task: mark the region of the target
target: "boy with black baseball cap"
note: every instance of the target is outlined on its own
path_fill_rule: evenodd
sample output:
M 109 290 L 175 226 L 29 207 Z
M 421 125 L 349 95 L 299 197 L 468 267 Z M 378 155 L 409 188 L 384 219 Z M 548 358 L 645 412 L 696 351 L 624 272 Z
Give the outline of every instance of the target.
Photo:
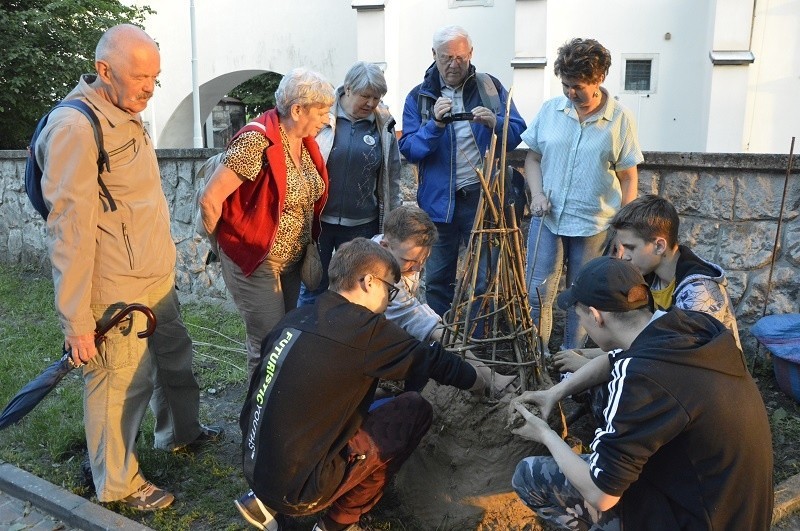
M 519 463 L 511 482 L 521 499 L 541 517 L 567 529 L 714 529 L 769 530 L 773 498 L 771 437 L 764 404 L 731 331 L 706 313 L 677 309 L 652 313 L 648 286 L 640 272 L 630 262 L 603 256 L 587 263 L 571 287 L 559 296 L 558 303 L 563 309 L 574 305 L 582 324 L 596 343 L 611 354 L 594 358 L 568 378 L 548 390 L 527 392 L 513 400 L 510 407 L 513 417 L 523 416 L 525 423 L 512 432 L 547 446 L 552 456 L 530 456 Z M 544 422 L 560 399 L 608 381 L 609 398 L 604 411 L 605 424 L 596 431 L 590 454 L 578 455 Z M 538 406 L 542 419 L 527 411 L 525 403 Z

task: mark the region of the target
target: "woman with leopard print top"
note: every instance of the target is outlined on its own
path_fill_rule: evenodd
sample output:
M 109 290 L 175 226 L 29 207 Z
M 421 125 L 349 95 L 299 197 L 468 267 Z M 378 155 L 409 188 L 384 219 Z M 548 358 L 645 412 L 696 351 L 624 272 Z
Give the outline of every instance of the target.
M 224 281 L 245 324 L 247 337 L 248 368 L 251 375 L 259 360 L 261 341 L 284 314 L 295 307 L 300 287 L 300 266 L 307 244 L 319 237 L 319 216 L 327 197 L 328 178 L 324 160 L 313 137 L 328 123 L 330 108 L 334 100 L 333 87 L 320 74 L 298 67 L 285 75 L 275 92 L 276 108 L 266 112 L 242 128 L 230 142 L 220 165 L 209 180 L 200 198 L 201 213 L 205 230 L 217 240 Z

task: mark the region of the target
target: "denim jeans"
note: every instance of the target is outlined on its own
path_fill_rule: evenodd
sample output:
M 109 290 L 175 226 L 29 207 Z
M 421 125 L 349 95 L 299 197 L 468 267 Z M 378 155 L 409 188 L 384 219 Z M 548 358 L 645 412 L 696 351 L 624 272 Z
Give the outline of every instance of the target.
M 358 237 L 364 237 L 370 239 L 379 232 L 379 224 L 377 219 L 371 222 L 354 226 L 347 226 L 322 222 L 322 227 L 318 243 L 323 270 L 323 275 L 319 287 L 315 290 L 309 290 L 301 283 L 297 306 L 312 305 L 318 296 L 327 290 L 329 283 L 328 270 L 334 251 L 343 244 Z
M 467 244 L 472 230 L 480 196 L 480 184 L 468 186 L 456 193 L 456 203 L 452 223 L 435 223 L 438 231 L 438 239 L 434 245 L 425 267 L 426 291 L 426 302 L 440 316 L 450 309 L 454 297 L 457 267 L 459 255 L 459 247 L 461 243 Z M 485 291 L 487 268 L 485 261 L 481 260 L 479 267 L 476 290 L 476 294 L 481 294 Z
M 555 524 L 561 529 L 577 531 L 601 530 L 606 531 L 616 531 L 620 529 L 619 504 L 607 511 L 602 512 L 589 505 L 565 476 L 553 458 L 548 456 L 525 457 L 518 465 L 512 478 L 512 486 L 523 502 L 541 518 Z M 585 453 L 582 457 L 587 462 L 590 455 Z
M 552 312 L 563 268 L 567 264 L 566 286 L 570 286 L 580 270 L 588 261 L 601 255 L 606 241 L 606 231 L 587 237 L 575 237 L 554 235 L 546 226 L 542 226 L 540 235 L 539 228 L 542 218 L 533 216 L 529 229 L 527 251 L 526 278 L 532 318 L 539 330 L 544 348 L 547 349 L 553 325 Z M 561 349 L 580 348 L 585 345 L 587 337 L 586 331 L 580 325 L 574 308 L 570 308 L 567 313 L 563 339 Z M 541 312 L 538 298 L 541 297 Z

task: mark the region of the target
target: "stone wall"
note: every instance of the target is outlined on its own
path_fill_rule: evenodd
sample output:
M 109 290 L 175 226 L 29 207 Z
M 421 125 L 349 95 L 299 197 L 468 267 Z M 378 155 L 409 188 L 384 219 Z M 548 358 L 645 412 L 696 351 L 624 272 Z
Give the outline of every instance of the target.
M 788 156 L 775 155 L 671 153 L 648 152 L 640 169 L 639 192 L 657 193 L 671 200 L 681 215 L 680 239 L 703 257 L 722 266 L 728 274 L 730 294 L 735 304 L 744 342 L 752 349 L 753 341 L 747 330 L 762 315 L 788 161 Z M 183 299 L 226 301 L 226 294 L 217 263 L 205 264 L 209 246 L 193 233 L 195 194 L 199 184 L 194 180 L 195 171 L 204 160 L 217 151 L 211 150 L 178 149 L 158 151 L 163 178 L 162 184 L 171 208 L 174 240 L 178 248 L 177 281 Z M 37 267 L 47 267 L 42 221 L 29 204 L 24 192 L 23 180 L 25 151 L 0 151 L 0 262 Z M 781 231 L 773 273 L 767 313 L 799 312 L 800 278 L 797 274 L 800 263 L 800 186 L 797 181 L 798 165 L 795 157 L 795 169 L 789 180 Z M 404 187 L 407 201 L 414 201 L 415 186 L 413 172 L 407 166 Z M 520 167 L 525 153 L 515 152 L 510 158 L 510 163 Z

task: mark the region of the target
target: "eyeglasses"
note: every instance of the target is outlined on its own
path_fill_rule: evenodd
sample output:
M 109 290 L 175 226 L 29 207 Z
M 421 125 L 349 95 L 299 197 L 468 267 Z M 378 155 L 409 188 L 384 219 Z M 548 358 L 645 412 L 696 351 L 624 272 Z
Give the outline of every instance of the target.
M 461 65 L 465 64 L 470 61 L 470 56 L 459 56 L 445 55 L 437 53 L 437 59 L 444 64 L 449 64 L 455 61 L 456 65 Z
M 399 292 L 399 288 L 378 276 L 373 273 L 373 277 L 379 280 L 387 286 L 388 294 L 388 300 L 393 301 Z

